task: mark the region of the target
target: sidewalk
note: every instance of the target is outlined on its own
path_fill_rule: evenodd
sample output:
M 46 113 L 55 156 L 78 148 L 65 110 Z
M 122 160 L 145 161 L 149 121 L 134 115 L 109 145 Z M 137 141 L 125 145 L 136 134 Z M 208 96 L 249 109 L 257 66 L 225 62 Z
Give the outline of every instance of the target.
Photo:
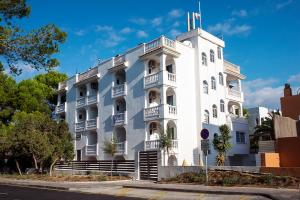
M 177 184 L 158 184 L 148 181 L 133 181 L 129 180 L 117 181 L 90 182 L 49 182 L 43 181 L 21 180 L 16 180 L 5 178 L 0 178 L 0 184 L 13 185 L 28 187 L 37 187 L 42 188 L 64 190 L 85 192 L 88 193 L 102 193 L 105 189 L 110 188 L 128 188 L 153 190 L 168 191 L 180 192 L 197 193 L 214 194 L 221 195 L 239 195 L 256 196 L 260 196 L 276 200 L 300 200 L 300 191 L 295 189 L 283 189 L 265 188 L 243 187 L 232 187 L 210 186 L 197 185 Z

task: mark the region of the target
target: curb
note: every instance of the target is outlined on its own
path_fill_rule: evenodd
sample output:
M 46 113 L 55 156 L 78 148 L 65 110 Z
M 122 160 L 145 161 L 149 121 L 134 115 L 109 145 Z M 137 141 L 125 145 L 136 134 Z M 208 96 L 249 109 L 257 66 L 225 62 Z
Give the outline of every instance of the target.
M 50 189 L 55 190 L 61 190 L 68 191 L 69 189 L 70 188 L 62 187 L 54 186 L 38 185 L 34 185 L 30 184 L 28 185 L 16 183 L 1 183 L 0 181 L 0 185 L 9 186 L 23 187 L 32 188 Z
M 199 189 L 195 190 L 193 189 L 189 189 L 171 188 L 166 188 L 154 187 L 140 186 L 136 186 L 124 185 L 123 188 L 132 188 L 139 189 L 158 190 L 166 191 L 181 192 L 185 192 L 200 193 L 215 194 L 234 195 L 241 195 L 256 196 L 260 196 L 268 198 L 274 200 L 279 200 L 281 199 L 277 198 L 270 194 L 258 192 L 245 192 L 231 191 L 215 190 L 215 191 Z

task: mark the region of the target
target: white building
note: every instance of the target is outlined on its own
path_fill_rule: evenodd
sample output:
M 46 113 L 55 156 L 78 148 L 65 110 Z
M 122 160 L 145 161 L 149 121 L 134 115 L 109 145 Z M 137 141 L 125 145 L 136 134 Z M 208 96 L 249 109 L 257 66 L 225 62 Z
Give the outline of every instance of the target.
M 228 154 L 230 164 L 239 165 L 241 161 L 240 157 L 249 154 L 248 122 L 242 117 L 243 97 L 241 82 L 244 78 L 239 67 L 223 59 L 224 41 L 199 28 L 179 35 L 176 40 L 171 40 L 163 36 L 152 41 L 137 46 L 117 56 L 104 61 L 94 68 L 70 78 L 65 82 L 59 84 L 59 95 L 56 113 L 69 124 L 70 131 L 75 137 L 76 160 L 101 160 L 110 158 L 104 154 L 101 147 L 104 140 L 113 138 L 117 141 L 118 153 L 115 159 L 137 159 L 138 151 L 158 150 L 159 146 L 158 140 L 161 130 L 168 130 L 172 133 L 173 147 L 168 162 L 173 165 L 181 165 L 185 159 L 189 165 L 198 165 L 203 163 L 203 157 L 200 146 L 201 142 L 200 132 L 204 128 L 208 129 L 210 133 L 209 139 L 212 141 L 214 134 L 219 132 L 218 127 L 223 124 L 228 124 L 232 131 L 232 148 Z M 212 146 L 208 157 L 209 165 L 215 165 L 215 152 Z

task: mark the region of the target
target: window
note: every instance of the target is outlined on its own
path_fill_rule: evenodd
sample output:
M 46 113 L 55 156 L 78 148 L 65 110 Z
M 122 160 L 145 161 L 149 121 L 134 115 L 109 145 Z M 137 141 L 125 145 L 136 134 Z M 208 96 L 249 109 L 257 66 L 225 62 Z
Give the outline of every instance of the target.
M 96 82 L 92 83 L 91 84 L 91 89 L 98 90 L 98 83 Z
M 220 71 L 219 76 L 219 83 L 220 85 L 224 85 L 224 80 L 223 75 Z
M 245 133 L 244 132 L 236 131 L 236 143 L 241 144 L 245 144 Z
M 153 72 L 154 67 L 155 69 L 156 63 L 154 60 L 150 60 L 148 64 L 148 73 L 150 74 L 154 73 Z
M 214 52 L 211 48 L 210 53 L 210 60 L 211 62 L 215 62 L 214 53 Z
M 224 100 L 220 100 L 220 110 L 221 112 L 225 112 L 225 107 Z
M 155 91 L 151 91 L 149 94 L 149 103 L 153 103 L 155 101 L 156 97 L 157 96 Z
M 203 89 L 205 94 L 208 94 L 208 85 L 207 81 L 203 81 Z
M 202 56 L 202 65 L 207 66 L 207 57 L 205 53 L 203 51 Z
M 153 132 L 157 130 L 157 123 L 153 122 L 149 125 L 150 135 L 154 133 Z
M 214 90 L 216 90 L 216 81 L 215 77 L 211 77 L 211 88 Z
M 81 98 L 83 96 L 83 92 L 81 90 L 79 95 L 80 95 Z
M 166 66 L 166 70 L 170 73 L 173 73 L 173 65 L 171 64 Z
M 82 120 L 83 116 L 82 114 L 79 114 L 79 118 L 78 116 L 79 120 Z
M 221 48 L 219 46 L 217 49 L 218 59 L 221 59 L 222 58 L 221 53 Z
M 167 104 L 170 105 L 174 106 L 174 100 L 173 96 L 167 96 Z
M 209 124 L 210 121 L 209 116 L 209 112 L 210 111 L 206 110 L 204 112 L 204 122 L 208 124 Z
M 76 140 L 80 140 L 81 138 L 81 133 L 76 133 Z
M 217 106 L 215 105 L 212 106 L 213 113 L 213 117 L 216 118 L 217 118 Z

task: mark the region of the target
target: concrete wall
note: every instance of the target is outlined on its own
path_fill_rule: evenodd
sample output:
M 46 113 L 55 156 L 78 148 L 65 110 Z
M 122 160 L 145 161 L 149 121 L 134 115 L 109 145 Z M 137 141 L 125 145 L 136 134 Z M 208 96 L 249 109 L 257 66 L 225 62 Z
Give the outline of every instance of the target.
M 286 117 L 276 116 L 275 114 L 274 121 L 275 137 L 278 138 L 293 137 L 297 137 L 297 121 L 288 117 Z

